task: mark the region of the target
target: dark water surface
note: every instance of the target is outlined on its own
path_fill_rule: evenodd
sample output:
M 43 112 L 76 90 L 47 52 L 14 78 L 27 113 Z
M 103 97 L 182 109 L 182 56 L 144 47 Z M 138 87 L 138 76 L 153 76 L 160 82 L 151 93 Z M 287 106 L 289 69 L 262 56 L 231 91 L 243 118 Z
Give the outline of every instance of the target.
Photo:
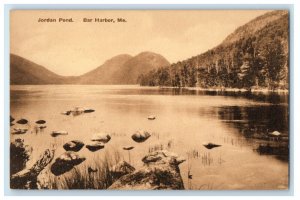
M 131 86 L 99 86 L 77 85 L 48 85 L 46 86 L 11 86 L 11 115 L 16 119 L 25 118 L 32 122 L 28 125 L 31 131 L 23 135 L 11 135 L 11 140 L 21 137 L 34 148 L 34 156 L 37 156 L 53 143 L 58 146 L 57 155 L 63 152 L 62 144 L 71 140 L 77 139 L 88 142 L 93 134 L 99 132 L 109 132 L 113 137 L 103 150 L 96 153 L 99 157 L 106 152 L 118 151 L 127 162 L 128 154 L 121 148 L 125 146 L 132 146 L 136 147 L 131 151 L 131 164 L 137 167 L 142 165 L 141 159 L 150 151 L 161 149 L 171 151 L 186 158 L 186 162 L 179 165 L 186 189 L 286 189 L 288 185 L 288 143 L 289 137 L 288 116 L 288 94 L 233 92 L 221 92 L 180 89 L 154 88 Z M 94 108 L 96 112 L 77 116 L 66 116 L 59 113 L 76 107 Z M 130 137 L 135 131 L 140 129 L 149 131 L 153 134 L 145 143 L 135 143 Z M 39 133 L 34 132 L 34 120 L 43 119 L 47 121 L 47 128 Z M 96 154 L 84 149 L 79 152 L 87 157 L 87 163 L 93 163 Z M 50 133 L 55 130 L 63 130 L 68 131 L 69 135 L 56 138 L 51 138 Z M 202 145 L 207 142 L 212 142 L 223 146 L 209 150 Z M 269 137 L 273 131 L 280 131 L 280 137 Z M 150 115 L 155 115 L 156 119 L 151 121 L 146 118 Z M 188 174 L 192 174 L 192 179 L 188 179 Z M 13 127 L 21 127 L 24 125 L 16 125 Z

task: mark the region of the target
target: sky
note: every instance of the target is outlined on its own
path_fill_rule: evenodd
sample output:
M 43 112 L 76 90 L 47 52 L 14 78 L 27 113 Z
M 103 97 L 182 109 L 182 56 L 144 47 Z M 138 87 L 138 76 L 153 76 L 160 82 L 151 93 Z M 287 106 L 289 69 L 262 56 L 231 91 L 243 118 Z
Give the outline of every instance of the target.
M 151 51 L 162 55 L 171 63 L 186 59 L 204 52 L 218 45 L 231 33 L 238 27 L 267 12 L 266 10 L 191 10 L 131 11 L 118 10 L 110 11 L 87 11 L 79 10 L 75 11 L 57 10 L 15 10 L 10 12 L 10 52 L 23 57 L 43 66 L 52 71 L 60 75 L 71 76 L 81 75 L 101 65 L 107 60 L 119 54 L 129 54 L 134 56 L 144 51 Z M 83 22 L 83 18 L 107 18 L 114 19 L 116 23 L 106 22 Z M 39 18 L 44 19 L 51 18 L 55 18 L 57 22 L 38 22 Z M 58 22 L 59 18 L 72 18 L 74 22 Z M 127 22 L 116 22 L 117 18 L 123 18 Z

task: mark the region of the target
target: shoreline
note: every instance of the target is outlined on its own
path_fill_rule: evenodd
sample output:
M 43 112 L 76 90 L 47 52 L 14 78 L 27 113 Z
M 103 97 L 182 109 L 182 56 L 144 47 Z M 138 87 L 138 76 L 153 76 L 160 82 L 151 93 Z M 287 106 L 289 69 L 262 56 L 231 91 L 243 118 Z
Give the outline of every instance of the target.
M 162 86 L 143 86 L 136 84 L 130 85 L 132 84 L 126 85 L 122 85 L 114 84 L 108 85 L 110 84 L 98 84 L 100 85 L 94 84 L 81 84 L 83 85 L 77 84 L 44 84 L 30 85 L 26 85 L 12 84 L 14 85 L 10 85 L 10 87 L 26 86 L 30 87 L 31 86 L 105 86 L 111 86 L 116 87 L 121 86 L 147 88 L 160 89 L 184 89 L 194 91 L 206 91 L 225 92 L 242 92 L 261 93 L 278 93 L 289 94 L 289 90 L 285 89 L 277 89 L 273 90 L 266 88 L 251 89 L 251 91 L 248 90 L 244 88 L 211 88 L 191 87 L 182 87 Z
M 210 88 L 192 87 L 180 87 L 182 88 L 174 87 L 168 87 L 162 86 L 164 87 L 155 86 L 154 87 L 170 89 L 185 89 L 195 91 L 207 91 L 224 92 L 243 92 L 260 93 L 280 93 L 289 94 L 289 90 L 285 89 L 277 89 L 273 90 L 265 88 L 255 89 L 251 89 L 251 91 L 248 90 L 243 88 Z M 140 86 L 143 87 L 145 86 Z M 146 87 L 148 87 L 147 85 Z

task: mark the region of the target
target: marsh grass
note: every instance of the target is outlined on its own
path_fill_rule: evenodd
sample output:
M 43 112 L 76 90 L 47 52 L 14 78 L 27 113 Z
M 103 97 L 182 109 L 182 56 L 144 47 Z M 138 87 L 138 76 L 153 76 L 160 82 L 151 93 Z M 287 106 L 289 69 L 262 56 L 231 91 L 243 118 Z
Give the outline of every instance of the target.
M 50 173 L 47 173 L 49 177 L 48 189 L 106 189 L 113 183 L 114 179 L 111 170 L 112 166 L 120 162 L 121 158 L 119 152 L 116 151 L 112 153 L 106 153 L 104 157 L 105 158 L 95 157 L 94 161 L 90 163 L 86 162 L 79 165 L 75 167 L 70 171 L 60 176 L 54 176 Z M 90 166 L 94 170 L 92 171 L 87 170 Z
M 161 143 L 152 145 L 150 145 L 148 149 L 148 153 L 154 152 L 155 151 L 171 149 L 173 145 L 173 141 L 171 140 L 167 140 L 169 141 L 165 144 Z

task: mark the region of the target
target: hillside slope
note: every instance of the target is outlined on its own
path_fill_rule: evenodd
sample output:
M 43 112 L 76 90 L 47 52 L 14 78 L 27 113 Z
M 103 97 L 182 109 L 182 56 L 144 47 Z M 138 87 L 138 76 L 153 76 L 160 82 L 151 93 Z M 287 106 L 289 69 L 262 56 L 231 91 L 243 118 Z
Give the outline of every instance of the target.
M 253 87 L 268 88 L 272 89 L 279 88 L 288 88 L 289 42 L 289 15 L 287 11 L 272 11 L 258 17 L 246 24 L 238 28 L 231 34 L 219 45 L 201 54 L 180 62 L 174 63 L 168 68 L 162 68 L 156 71 L 152 71 L 140 79 L 140 85 L 158 85 L 178 87 L 193 87 L 197 86 L 206 88 L 217 87 L 252 88 Z
M 79 79 L 75 82 L 78 84 L 118 84 L 119 82 L 120 81 L 115 78 L 118 71 L 122 70 L 124 63 L 125 63 L 133 57 L 131 56 L 126 54 L 122 54 L 114 57 L 108 60 L 102 65 L 93 70 L 82 75 L 77 78 Z
M 10 56 L 10 82 L 12 85 L 25 84 L 29 85 L 32 84 L 32 85 L 39 84 L 57 84 L 62 83 L 63 79 L 65 78 L 54 73 L 42 66 L 28 60 L 19 56 L 12 54 Z

